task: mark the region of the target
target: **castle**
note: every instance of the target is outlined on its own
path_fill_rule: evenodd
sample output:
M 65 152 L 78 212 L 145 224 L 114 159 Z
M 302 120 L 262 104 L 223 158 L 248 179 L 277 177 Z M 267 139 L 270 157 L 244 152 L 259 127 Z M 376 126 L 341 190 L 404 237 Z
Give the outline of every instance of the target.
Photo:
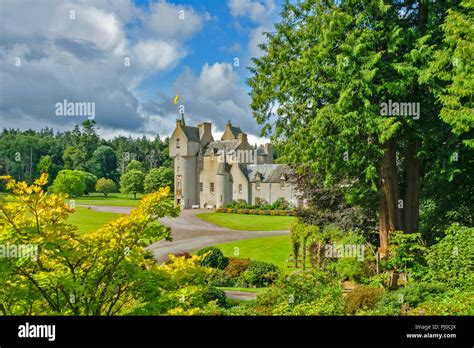
M 291 172 L 288 166 L 280 164 L 273 164 L 273 153 L 271 144 L 266 144 L 255 149 L 248 143 L 247 136 L 239 127 L 233 126 L 229 120 L 221 140 L 215 141 L 211 131 L 212 123 L 204 122 L 195 127 L 186 125 L 183 116 L 176 121 L 176 127 L 170 139 L 169 146 L 169 156 L 174 159 L 175 203 L 185 209 L 192 208 L 219 208 L 232 201 L 243 200 L 250 204 L 265 203 L 272 203 L 279 199 L 283 199 L 289 204 L 296 206 L 301 205 L 293 182 L 290 177 Z

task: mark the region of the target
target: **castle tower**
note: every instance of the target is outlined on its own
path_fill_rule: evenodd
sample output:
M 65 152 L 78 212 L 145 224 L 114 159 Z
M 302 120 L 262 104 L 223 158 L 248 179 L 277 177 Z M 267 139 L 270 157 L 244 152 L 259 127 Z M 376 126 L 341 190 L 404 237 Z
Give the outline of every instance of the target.
M 230 172 L 230 166 L 227 162 L 227 154 L 224 149 L 223 156 L 223 161 L 219 164 L 216 177 L 216 208 L 221 208 L 227 203 L 232 202 L 232 180 Z
M 193 205 L 199 205 L 198 184 L 198 155 L 200 148 L 200 135 L 198 127 L 185 126 L 184 117 L 182 114 L 180 119 L 176 120 L 176 127 L 170 138 L 169 145 L 169 156 L 174 159 L 175 191 L 175 204 L 180 206 L 184 209 L 192 208 Z

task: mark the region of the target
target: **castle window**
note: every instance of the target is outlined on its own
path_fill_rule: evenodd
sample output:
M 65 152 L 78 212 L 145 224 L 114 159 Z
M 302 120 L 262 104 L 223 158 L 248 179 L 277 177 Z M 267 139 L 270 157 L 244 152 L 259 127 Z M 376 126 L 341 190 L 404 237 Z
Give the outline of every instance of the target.
M 286 182 L 285 177 L 283 174 L 280 179 L 280 189 L 283 190 L 285 189 L 285 184 Z
M 240 183 L 238 187 L 239 193 L 242 193 L 243 191 L 242 183 L 241 185 Z
M 259 180 L 258 178 L 255 183 L 256 185 L 256 189 L 259 190 L 260 190 L 261 182 L 260 178 Z
M 203 184 L 201 181 L 200 186 L 200 192 L 203 192 Z
M 176 139 L 176 148 L 180 148 L 180 139 L 178 139 L 180 138 Z
M 212 181 L 210 184 L 210 193 L 214 193 L 214 184 Z

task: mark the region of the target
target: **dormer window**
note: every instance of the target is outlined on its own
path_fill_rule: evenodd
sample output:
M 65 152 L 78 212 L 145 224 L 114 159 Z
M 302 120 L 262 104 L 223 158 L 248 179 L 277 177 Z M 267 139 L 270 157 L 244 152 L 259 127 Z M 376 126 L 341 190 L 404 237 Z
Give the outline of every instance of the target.
M 176 139 L 176 148 L 178 148 L 179 150 L 180 146 L 180 139 L 178 139 L 180 138 Z

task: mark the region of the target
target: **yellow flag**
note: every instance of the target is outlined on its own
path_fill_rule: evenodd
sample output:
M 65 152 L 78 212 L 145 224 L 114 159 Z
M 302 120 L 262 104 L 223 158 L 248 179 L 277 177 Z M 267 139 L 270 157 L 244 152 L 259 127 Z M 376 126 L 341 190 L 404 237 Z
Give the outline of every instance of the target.
M 179 100 L 179 96 L 178 93 L 174 99 L 173 103 L 176 104 L 177 104 Z

